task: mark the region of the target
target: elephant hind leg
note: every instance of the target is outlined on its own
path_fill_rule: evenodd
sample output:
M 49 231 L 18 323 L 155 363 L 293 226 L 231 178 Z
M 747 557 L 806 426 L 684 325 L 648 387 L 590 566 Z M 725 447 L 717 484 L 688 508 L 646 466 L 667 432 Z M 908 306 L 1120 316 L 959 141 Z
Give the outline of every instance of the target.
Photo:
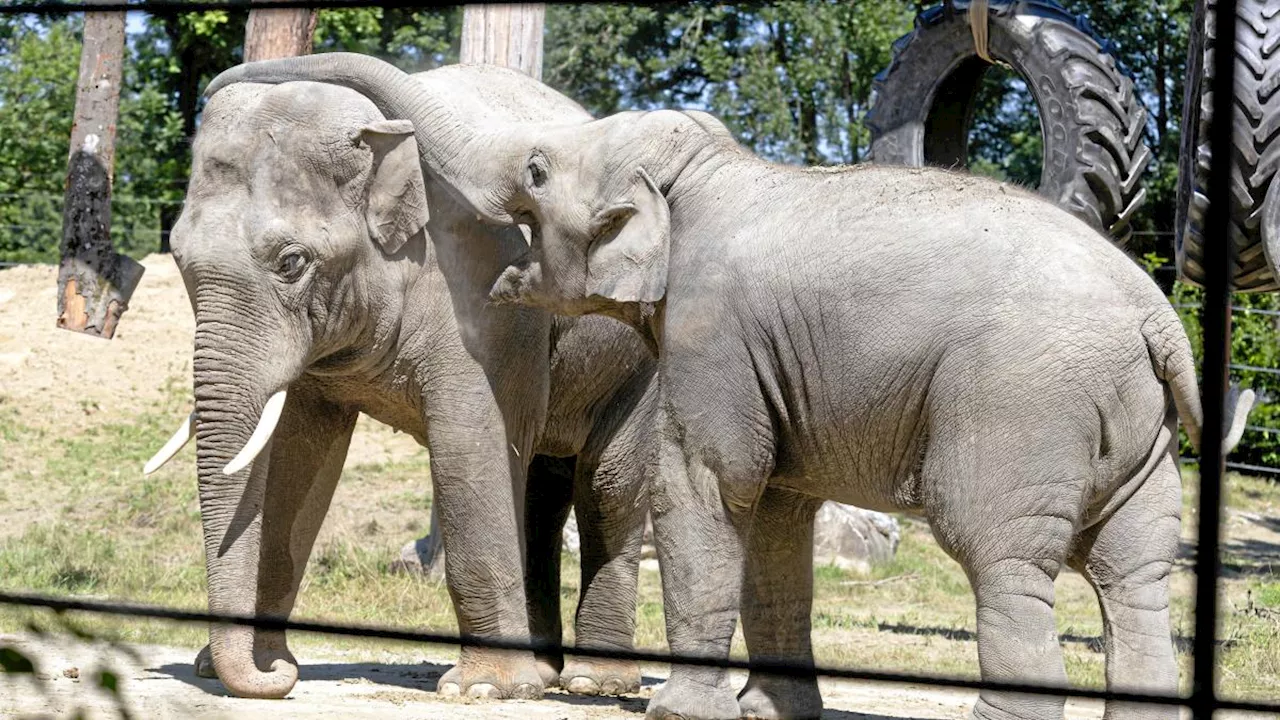
M 1091 584 L 1097 594 L 1102 611 L 1107 684 L 1108 690 L 1175 694 L 1178 688 L 1178 673 L 1169 620 L 1169 578 L 1180 540 L 1181 480 L 1174 446 L 1156 448 L 1162 456 L 1148 477 L 1135 479 L 1143 484 L 1113 514 L 1083 532 L 1070 562 Z M 1178 717 L 1178 708 L 1108 702 L 1104 714 L 1104 720 L 1171 720 Z M 1176 426 L 1166 435 L 1176 437 Z
M 964 567 L 976 598 L 979 666 L 983 680 L 1065 686 L 1067 679 L 1054 616 L 1054 582 L 1072 546 L 1082 509 L 1080 500 L 1093 472 L 1090 445 L 1071 426 L 1066 412 L 1051 418 L 1029 416 L 1026 404 L 971 401 L 950 403 L 931 419 L 932 432 L 922 475 L 925 508 L 934 533 L 944 549 Z M 982 691 L 973 711 L 975 720 L 1062 720 L 1065 701 L 1060 697 Z
M 814 664 L 811 641 L 811 615 L 813 592 L 813 531 L 816 512 L 823 500 L 771 486 L 763 493 L 754 516 L 747 551 L 747 566 L 742 599 L 742 627 L 751 660 L 779 662 L 808 667 Z M 816 676 L 776 675 L 753 671 L 738 699 L 744 717 L 766 720 L 804 720 L 821 717 L 822 703 Z

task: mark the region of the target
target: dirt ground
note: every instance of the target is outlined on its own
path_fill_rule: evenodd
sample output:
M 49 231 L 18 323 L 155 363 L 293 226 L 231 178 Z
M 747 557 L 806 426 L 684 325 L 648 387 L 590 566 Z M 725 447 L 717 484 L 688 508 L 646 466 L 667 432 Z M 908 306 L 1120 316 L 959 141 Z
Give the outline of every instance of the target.
M 647 668 L 640 696 L 616 699 L 580 697 L 552 691 L 541 701 L 491 701 L 439 699 L 433 692 L 438 679 L 452 661 L 433 657 L 416 664 L 352 662 L 335 649 L 328 659 L 303 664 L 301 681 L 289 698 L 279 701 L 255 701 L 226 697 L 218 681 L 196 678 L 190 669 L 191 651 L 151 646 L 131 646 L 134 657 L 106 646 L 75 645 L 26 637 L 0 636 L 0 641 L 44 659 L 37 680 L 0 678 L 0 717 L 24 717 L 45 712 L 67 717 L 82 709 L 89 718 L 110 717 L 118 712 L 114 696 L 96 687 L 97 670 L 108 666 L 120 677 L 118 687 L 133 718 L 255 718 L 259 717 L 320 718 L 456 718 L 460 720 L 518 719 L 523 720 L 636 720 L 643 717 L 646 701 L 666 675 L 664 667 Z M 822 681 L 826 720 L 947 720 L 964 718 L 977 695 L 969 692 L 895 687 L 880 684 Z M 1067 720 L 1100 719 L 1103 707 L 1097 702 L 1073 701 L 1068 704 Z
M 114 697 L 97 687 L 96 670 L 108 666 L 119 676 L 119 689 L 133 718 L 210 718 L 282 716 L 304 718 L 519 718 L 523 720 L 642 718 L 646 700 L 667 673 L 664 667 L 648 667 L 641 696 L 622 699 L 595 699 L 551 693 L 541 702 L 448 701 L 433 694 L 436 681 L 452 661 L 448 649 L 428 649 L 426 656 L 344 650 L 339 646 L 306 650 L 301 681 L 287 700 L 251 701 L 227 697 L 218 681 L 198 679 L 191 673 L 192 648 L 128 645 L 127 650 L 30 635 L 0 636 L 0 646 L 10 645 L 39 660 L 35 677 L 0 676 L 0 717 L 71 716 L 81 707 L 92 717 L 117 717 Z M 55 267 L 37 266 L 0 270 L 0 416 L 7 414 L 24 426 L 72 436 L 104 422 L 157 412 L 172 414 L 175 426 L 186 411 L 175 407 L 174 398 L 189 394 L 193 319 L 178 272 L 169 256 L 150 256 L 142 262 L 148 270 L 112 342 L 55 329 Z M 823 681 L 827 720 L 967 718 L 975 693 L 848 682 Z M 347 467 L 406 460 L 425 453 L 410 439 L 364 417 L 357 427 Z M 340 491 L 323 533 L 344 533 L 368 517 L 362 505 L 374 499 Z M 16 537 L 52 512 L 35 492 L 27 505 L 0 518 L 0 539 Z M 1100 703 L 1071 701 L 1066 716 L 1072 720 L 1102 717 Z M 9 466 L 28 464 L 37 479 L 42 464 L 17 452 L 0 459 Z M 1233 515 L 1228 531 L 1271 525 Z M 871 632 L 881 643 L 906 642 L 914 636 Z M 1255 540 L 1280 549 L 1280 532 Z M 112 368 L 105 377 L 98 368 Z

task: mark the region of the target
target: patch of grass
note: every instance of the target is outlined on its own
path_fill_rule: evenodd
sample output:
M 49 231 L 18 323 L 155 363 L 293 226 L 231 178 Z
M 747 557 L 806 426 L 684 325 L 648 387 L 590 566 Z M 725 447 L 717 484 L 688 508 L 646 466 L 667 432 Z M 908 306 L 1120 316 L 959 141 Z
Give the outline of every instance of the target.
M 814 570 L 815 581 L 822 582 L 839 582 L 854 577 L 853 573 L 832 563 L 815 565 Z
M 1255 602 L 1263 608 L 1272 609 L 1280 609 L 1280 582 L 1265 582 L 1257 585 L 1253 590 L 1253 598 Z
M 9 541 L 0 546 L 0 583 L 9 588 L 44 588 L 61 593 L 89 593 L 99 589 L 116 559 L 116 544 L 112 538 L 62 525 L 48 527 L 34 527 L 18 539 Z
M 0 441 L 7 443 L 14 443 L 18 440 L 20 427 L 17 411 L 10 402 L 6 395 L 0 395 Z

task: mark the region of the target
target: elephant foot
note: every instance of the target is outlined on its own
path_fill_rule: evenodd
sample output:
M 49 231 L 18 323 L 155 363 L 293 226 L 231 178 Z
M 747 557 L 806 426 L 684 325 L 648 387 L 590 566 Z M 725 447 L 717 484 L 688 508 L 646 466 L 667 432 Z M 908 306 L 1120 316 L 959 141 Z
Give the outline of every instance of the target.
M 673 670 L 673 677 L 656 692 L 647 707 L 646 720 L 736 720 L 741 717 L 740 707 L 731 689 L 723 685 L 710 685 L 678 677 Z
M 464 647 L 457 665 L 450 669 L 439 681 L 437 691 L 441 696 L 501 699 L 541 699 L 544 686 L 532 653 L 527 651 L 499 651 Z
M 822 701 L 815 677 L 806 678 L 759 674 L 753 672 L 738 699 L 743 717 L 755 720 L 815 720 L 822 715 Z
M 635 662 L 627 661 L 571 657 L 560 674 L 560 686 L 573 694 L 614 696 L 639 693 L 641 678 L 639 667 Z
M 544 687 L 554 687 L 558 685 L 562 676 L 561 671 L 564 666 L 563 656 L 557 655 L 535 655 L 535 662 Z
M 285 647 L 259 647 L 255 652 L 255 664 L 261 669 L 270 669 L 275 659 L 283 659 L 289 664 L 298 667 L 298 662 L 291 652 Z M 200 678 L 217 679 L 217 674 L 214 668 L 210 649 L 207 643 L 198 653 L 193 663 L 195 675 Z
M 1045 707 L 1046 703 L 1044 699 L 1031 696 L 1010 696 L 1002 694 L 999 701 L 1006 707 L 998 707 L 980 696 L 976 702 L 970 716 L 972 720 L 1061 720 L 1063 716 L 1065 700 L 1054 699 L 1047 702 L 1050 707 Z M 1111 718 L 1113 712 L 1109 706 L 1105 717 Z
M 213 665 L 212 658 L 209 646 L 206 644 L 198 653 L 194 661 L 194 672 L 197 677 L 209 679 L 217 679 L 217 675 Z

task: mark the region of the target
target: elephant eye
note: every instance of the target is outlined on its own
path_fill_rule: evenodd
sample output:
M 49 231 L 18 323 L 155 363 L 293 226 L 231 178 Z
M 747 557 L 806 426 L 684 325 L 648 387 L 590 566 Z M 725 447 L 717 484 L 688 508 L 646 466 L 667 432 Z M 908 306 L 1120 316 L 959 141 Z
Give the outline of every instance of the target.
M 546 169 L 536 160 L 531 160 L 528 165 L 529 180 L 530 186 L 540 188 L 546 184 L 548 177 Z
M 304 253 L 293 251 L 295 252 L 289 252 L 281 256 L 278 262 L 277 271 L 281 278 L 289 282 L 297 281 L 307 266 L 308 260 Z

